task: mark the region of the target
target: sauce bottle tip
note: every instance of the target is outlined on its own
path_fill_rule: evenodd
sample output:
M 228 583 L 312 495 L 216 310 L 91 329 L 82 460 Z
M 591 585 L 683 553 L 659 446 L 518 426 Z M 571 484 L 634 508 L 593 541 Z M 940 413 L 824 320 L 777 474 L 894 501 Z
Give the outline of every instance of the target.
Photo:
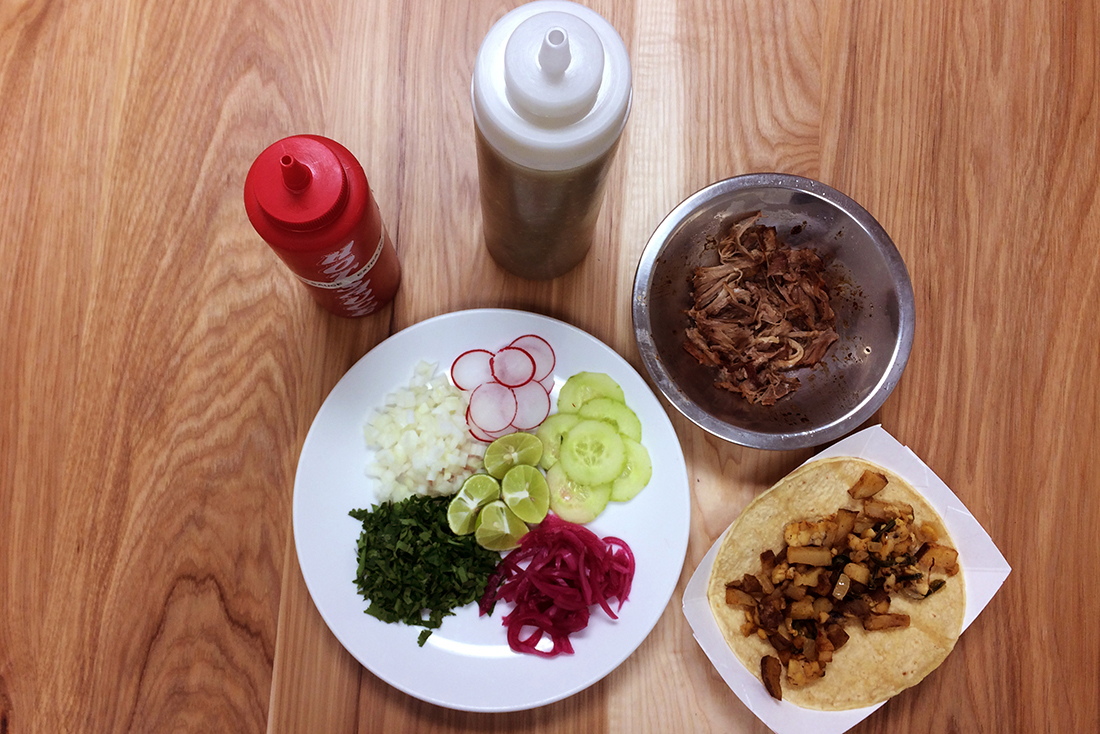
M 280 160 L 281 169 L 285 186 L 291 191 L 297 193 L 305 190 L 310 184 L 313 178 L 311 170 L 303 163 L 290 154 L 284 154 Z

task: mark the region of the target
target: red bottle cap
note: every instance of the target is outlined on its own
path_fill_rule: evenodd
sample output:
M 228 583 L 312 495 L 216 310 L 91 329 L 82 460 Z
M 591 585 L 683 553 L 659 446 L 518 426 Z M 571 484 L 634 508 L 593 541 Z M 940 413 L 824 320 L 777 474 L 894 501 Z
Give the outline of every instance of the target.
M 249 174 L 257 203 L 264 214 L 274 222 L 287 229 L 301 232 L 319 229 L 335 220 L 345 208 L 348 198 L 348 180 L 342 164 L 336 154 L 320 141 L 302 136 L 284 138 L 264 150 L 255 161 Z

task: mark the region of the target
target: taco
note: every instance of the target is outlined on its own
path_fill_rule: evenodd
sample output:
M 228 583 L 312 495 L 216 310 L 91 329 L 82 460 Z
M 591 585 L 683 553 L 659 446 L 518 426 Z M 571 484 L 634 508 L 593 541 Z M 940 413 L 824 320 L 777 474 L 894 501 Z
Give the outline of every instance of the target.
M 717 553 L 707 590 L 711 610 L 731 650 L 764 684 L 772 696 L 812 710 L 844 710 L 874 705 L 921 681 L 947 657 L 961 633 L 965 604 L 965 589 L 956 551 L 938 513 L 916 490 L 896 474 L 863 459 L 833 458 L 808 462 L 755 499 L 731 526 Z

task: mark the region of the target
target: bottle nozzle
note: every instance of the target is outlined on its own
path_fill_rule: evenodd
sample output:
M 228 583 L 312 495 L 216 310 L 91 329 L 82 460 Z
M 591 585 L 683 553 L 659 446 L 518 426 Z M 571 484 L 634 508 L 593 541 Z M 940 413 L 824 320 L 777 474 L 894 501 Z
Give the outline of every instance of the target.
M 291 191 L 297 193 L 306 189 L 312 181 L 313 176 L 311 170 L 304 164 L 289 154 L 284 154 L 280 160 L 281 169 L 285 186 Z
M 547 31 L 540 49 L 538 58 L 540 67 L 544 72 L 553 76 L 560 76 L 569 66 L 571 59 L 571 54 L 567 32 L 562 27 L 553 27 Z
M 504 52 L 504 77 L 507 101 L 516 113 L 538 125 L 556 128 L 576 122 L 591 111 L 598 98 L 604 74 L 605 53 L 599 34 L 580 17 L 562 11 L 547 11 L 535 14 L 520 23 L 508 37 Z

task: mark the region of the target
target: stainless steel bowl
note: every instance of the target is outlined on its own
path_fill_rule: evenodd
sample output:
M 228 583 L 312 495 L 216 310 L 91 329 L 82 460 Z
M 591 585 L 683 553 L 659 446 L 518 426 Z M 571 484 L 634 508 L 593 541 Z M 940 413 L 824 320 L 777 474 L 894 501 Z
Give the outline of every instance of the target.
M 793 175 L 764 173 L 739 176 L 714 183 L 684 200 L 659 225 L 645 246 L 635 277 L 632 312 L 636 339 L 646 369 L 660 391 L 686 417 L 713 435 L 743 446 L 766 449 L 793 449 L 819 445 L 837 439 L 859 427 L 882 405 L 900 379 L 912 347 L 915 322 L 913 291 L 906 266 L 888 234 L 866 210 L 845 195 L 817 181 Z M 757 209 L 763 212 L 761 223 L 776 227 L 781 238 L 795 247 L 811 245 L 829 260 L 830 279 L 838 283 L 831 302 L 837 314 L 839 341 L 832 346 L 824 363 L 797 371 L 802 387 L 773 406 L 753 405 L 742 397 L 713 386 L 717 371 L 699 364 L 682 348 L 690 321 L 685 312 L 691 305 L 691 278 L 696 266 L 716 264 L 717 256 L 707 237 L 721 238 L 733 223 Z

